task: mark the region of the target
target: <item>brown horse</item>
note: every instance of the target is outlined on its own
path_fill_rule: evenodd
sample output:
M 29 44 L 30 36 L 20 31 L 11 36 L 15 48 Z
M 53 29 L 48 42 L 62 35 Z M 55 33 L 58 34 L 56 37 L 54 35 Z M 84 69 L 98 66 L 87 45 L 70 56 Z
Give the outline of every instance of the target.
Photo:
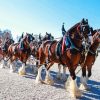
M 16 69 L 14 65 L 15 64 L 15 60 L 19 59 L 22 63 L 23 63 L 21 68 L 20 68 L 18 72 L 19 72 L 20 75 L 24 75 L 26 73 L 25 68 L 26 62 L 31 53 L 30 45 L 29 45 L 31 41 L 33 41 L 34 38 L 33 37 L 31 34 L 26 34 L 20 42 L 24 43 L 23 44 L 23 49 L 20 49 L 20 43 L 13 44 L 9 46 L 8 50 L 11 64 L 10 63 L 10 68 L 11 70 L 9 71 L 14 72 Z
M 96 52 L 100 42 L 100 29 L 98 30 L 96 30 L 92 31 L 93 39 L 94 43 L 91 45 L 87 54 L 86 59 L 82 58 L 84 59 L 83 62 L 84 60 L 83 64 L 84 63 L 82 66 L 82 73 L 81 82 L 80 89 L 87 89 L 85 90 L 89 89 L 88 84 L 87 86 L 87 81 L 89 77 L 90 77 L 92 73 L 91 72 L 92 67 L 96 59 Z M 86 69 L 88 71 L 88 75 L 86 75 Z
M 46 31 L 46 35 L 43 37 L 41 39 L 41 36 L 39 41 L 35 40 L 33 42 L 32 41 L 30 45 L 31 47 L 31 53 L 34 58 L 34 61 L 36 65 L 35 65 L 34 69 L 34 73 L 36 73 L 37 73 L 37 70 L 39 62 L 39 51 L 38 51 L 41 44 L 43 44 L 41 43 L 46 41 L 49 40 L 53 41 L 54 37 L 50 34 L 52 33 L 47 33 Z M 36 71 L 36 72 L 35 72 L 35 71 Z
M 42 44 L 39 49 L 39 55 L 40 65 L 45 63 L 46 64 L 47 64 L 46 68 L 47 70 L 46 72 L 45 83 L 49 84 L 53 84 L 53 81 L 50 76 L 49 70 L 51 66 L 55 63 L 59 63 L 63 65 L 67 65 L 65 66 L 68 67 L 70 74 L 71 78 L 72 78 L 70 83 L 70 87 L 71 91 L 73 94 L 73 96 L 77 97 L 81 95 L 80 91 L 79 90 L 75 81 L 76 77 L 75 73 L 75 69 L 76 69 L 78 64 L 80 60 L 82 48 L 83 37 L 84 39 L 84 36 L 86 40 L 90 28 L 87 21 L 83 20 L 82 21 L 73 26 L 71 29 L 69 29 L 66 35 L 69 35 L 65 37 L 67 38 L 65 39 L 70 38 L 71 48 L 72 49 L 67 49 L 66 47 L 62 54 L 58 55 L 57 53 L 57 49 L 59 45 L 60 42 L 62 46 L 62 41 L 56 41 L 56 40 L 52 42 L 53 41 L 47 41 Z M 38 72 L 38 74 L 36 78 L 36 83 L 41 82 L 42 78 L 41 80 L 41 71 L 42 67 L 39 67 Z M 60 52 L 62 51 L 60 45 Z
M 0 54 L 2 55 L 2 62 L 0 68 L 4 68 L 5 64 L 5 60 L 6 62 L 9 61 L 4 59 L 8 58 L 9 60 L 8 56 L 9 54 L 8 53 L 8 49 L 10 45 L 14 43 L 14 40 L 12 39 L 7 39 L 4 44 L 1 48 L 0 52 L 1 50 Z

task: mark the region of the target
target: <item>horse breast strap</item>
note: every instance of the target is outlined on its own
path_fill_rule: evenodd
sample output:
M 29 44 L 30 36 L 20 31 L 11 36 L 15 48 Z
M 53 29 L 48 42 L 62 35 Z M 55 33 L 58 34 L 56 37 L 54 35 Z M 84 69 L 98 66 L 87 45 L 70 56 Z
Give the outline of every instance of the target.
M 77 26 L 77 31 L 81 30 L 80 29 L 80 25 Z

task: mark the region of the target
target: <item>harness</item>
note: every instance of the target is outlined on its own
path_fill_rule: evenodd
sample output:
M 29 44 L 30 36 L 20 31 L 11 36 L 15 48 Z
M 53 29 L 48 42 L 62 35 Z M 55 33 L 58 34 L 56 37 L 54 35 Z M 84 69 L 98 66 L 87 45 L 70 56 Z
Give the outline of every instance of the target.
M 88 53 L 89 51 L 89 54 L 96 55 L 96 51 L 95 53 L 94 51 L 89 49 Z
M 65 44 L 67 47 L 67 41 L 69 41 L 71 45 L 70 44 L 70 49 L 76 49 L 74 50 L 80 51 L 80 49 L 75 46 L 71 39 L 69 35 L 67 37 L 66 35 Z
M 59 58 L 61 55 L 61 41 L 59 41 L 56 46 L 55 53 L 57 58 Z

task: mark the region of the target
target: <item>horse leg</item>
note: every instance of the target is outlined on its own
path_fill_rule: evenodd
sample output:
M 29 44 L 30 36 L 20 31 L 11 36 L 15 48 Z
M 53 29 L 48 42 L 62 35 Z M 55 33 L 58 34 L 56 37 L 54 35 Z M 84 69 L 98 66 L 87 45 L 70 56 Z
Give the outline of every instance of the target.
M 38 68 L 38 74 L 37 74 L 35 82 L 37 83 L 41 83 L 42 81 L 41 73 L 42 69 L 42 64 L 44 64 L 45 60 L 45 56 L 43 51 L 42 48 L 39 48 L 39 55 Z
M 83 90 L 88 90 L 87 82 L 86 71 L 86 66 L 85 64 L 82 68 L 82 75 L 80 79 L 81 84 L 80 85 L 80 89 Z
M 89 78 L 92 74 L 91 70 L 92 66 L 92 65 L 88 65 L 87 67 L 88 75 L 86 76 L 86 80 L 87 82 Z M 87 90 L 90 90 L 90 88 L 87 84 Z
M 37 84 L 42 82 L 41 74 L 42 68 L 42 67 L 41 65 L 38 69 L 38 74 L 37 74 L 35 82 L 37 83 Z
M 39 61 L 36 61 L 34 66 L 33 69 L 33 73 L 36 74 L 38 73 L 38 69 Z
M 87 67 L 88 72 L 87 81 L 88 79 L 92 74 L 91 69 L 92 65 L 91 64 L 89 67 Z
M 61 79 L 61 64 L 58 64 L 58 68 L 57 79 Z
M 80 97 L 82 94 L 77 85 L 76 81 L 75 80 L 76 79 L 75 71 L 74 68 L 70 66 L 70 67 L 68 67 L 69 68 L 69 71 L 71 76 L 69 81 L 69 89 L 66 90 L 70 90 L 70 93 L 71 93 L 72 97 L 75 97 L 75 98 Z M 64 86 L 67 87 L 67 86 Z M 67 82 L 66 83 L 67 83 Z M 65 84 L 66 85 L 66 84 Z
M 63 71 L 62 76 L 62 80 L 65 81 L 67 80 L 66 73 L 66 66 L 63 66 Z
M 50 65 L 49 63 L 46 69 L 46 74 L 45 81 L 44 82 L 49 85 L 53 85 L 54 83 L 53 79 L 50 74 L 49 70 L 50 68 L 54 63 L 50 63 Z
M 25 66 L 25 62 L 24 64 L 23 62 L 22 67 L 20 67 L 18 71 L 19 75 L 25 75 L 26 73 Z
M 10 68 L 10 62 L 11 64 L 10 60 L 8 60 L 7 65 L 8 68 Z
M 5 68 L 5 62 L 3 58 L 1 61 L 0 68 Z
M 10 73 L 12 73 L 16 71 L 15 60 L 13 61 L 10 60 L 10 66 L 9 64 L 10 68 Z

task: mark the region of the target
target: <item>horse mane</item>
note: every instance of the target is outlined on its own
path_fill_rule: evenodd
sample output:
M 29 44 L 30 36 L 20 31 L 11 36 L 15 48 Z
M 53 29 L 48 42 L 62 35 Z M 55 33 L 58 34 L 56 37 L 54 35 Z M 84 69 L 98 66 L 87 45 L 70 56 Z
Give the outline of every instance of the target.
M 98 41 L 98 38 L 100 38 L 100 29 L 94 29 L 96 30 L 92 30 L 92 31 L 91 34 L 92 32 L 93 41 Z
M 93 29 L 92 36 L 97 32 L 96 28 L 94 31 Z
M 77 23 L 69 29 L 66 33 L 70 33 L 74 31 L 75 31 L 76 27 L 81 23 L 79 22 Z
M 97 32 L 99 31 L 100 33 L 100 29 L 96 29 L 91 31 L 92 32 L 92 36 Z

